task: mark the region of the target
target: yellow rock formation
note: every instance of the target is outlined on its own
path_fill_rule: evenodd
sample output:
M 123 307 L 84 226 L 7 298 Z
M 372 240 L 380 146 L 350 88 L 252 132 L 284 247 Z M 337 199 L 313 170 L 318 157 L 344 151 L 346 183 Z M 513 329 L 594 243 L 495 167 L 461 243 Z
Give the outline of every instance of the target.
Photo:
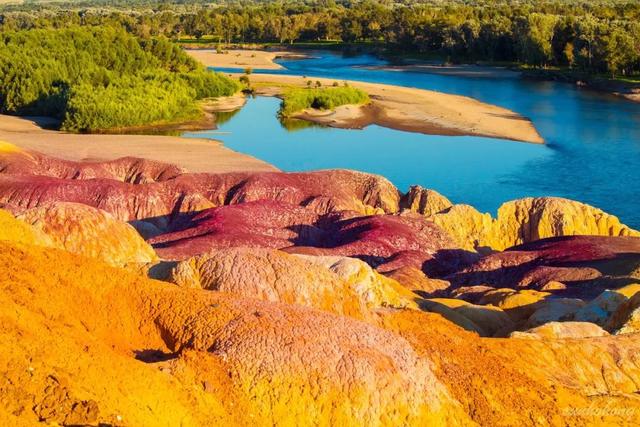
M 488 213 L 481 213 L 471 206 L 462 204 L 458 204 L 451 207 L 430 217 L 431 220 L 445 230 L 461 248 L 469 250 L 480 250 L 485 247 L 491 248 L 495 249 L 496 244 L 493 240 L 492 231 L 494 227 L 494 221 Z
M 493 231 L 493 236 L 501 236 L 501 246 L 493 248 L 500 250 L 515 245 L 549 237 L 575 235 L 630 236 L 640 236 L 639 232 L 631 229 L 620 222 L 618 218 L 599 209 L 586 204 L 562 198 L 546 197 L 542 198 L 525 198 L 503 204 L 498 210 L 497 221 L 497 229 Z
M 469 323 L 465 321 L 458 324 L 458 316 L 446 316 L 447 313 L 440 307 L 434 307 L 433 303 L 444 306 L 452 310 L 457 314 L 462 316 L 476 326 L 476 331 L 482 336 L 493 336 L 499 332 L 507 333 L 515 328 L 515 324 L 503 310 L 497 307 L 490 305 L 485 306 L 472 304 L 463 300 L 443 298 L 435 298 L 426 300 L 429 302 L 420 304 L 429 311 L 444 313 L 446 318 L 464 328 L 468 329 Z
M 34 228 L 25 222 L 15 218 L 10 212 L 0 209 L 0 240 L 5 240 L 13 242 L 46 246 L 52 246 L 53 244 L 52 240 L 45 234 Z
M 545 338 L 549 339 L 560 338 L 572 338 L 570 339 L 609 336 L 609 334 L 599 326 L 588 322 L 570 322 L 550 322 L 522 332 L 514 332 L 510 334 L 510 338 L 540 339 Z
M 382 307 L 417 308 L 415 301 L 419 297 L 398 284 L 395 280 L 382 276 L 361 260 L 345 257 L 293 255 L 278 250 L 241 248 L 217 251 L 188 259 L 177 264 L 170 273 L 170 281 L 181 286 L 233 293 L 237 295 L 290 304 L 299 304 L 334 313 L 362 319 L 370 319 L 374 310 Z
M 399 425 L 470 424 L 471 419 L 432 370 L 431 361 L 419 356 L 406 340 L 390 331 L 366 323 L 301 306 L 267 302 L 224 293 L 185 288 L 146 279 L 86 258 L 76 257 L 64 251 L 27 246 L 18 246 L 0 242 L 0 309 L 2 342 L 11 343 L 0 348 L 0 398 L 4 422 L 34 424 L 40 419 L 52 424 L 104 424 L 146 426 L 173 425 L 346 425 Z
M 512 246 L 549 237 L 575 235 L 640 236 L 640 232 L 632 229 L 621 223 L 618 218 L 592 206 L 567 199 L 553 197 L 525 198 L 505 203 L 498 210 L 497 218 L 493 219 L 489 214 L 484 214 L 467 205 L 455 205 L 428 217 L 444 229 L 465 249 L 482 251 L 484 249 L 503 250 Z
M 446 197 L 431 189 L 426 189 L 416 185 L 417 186 L 411 186 L 408 192 L 401 200 L 401 208 L 416 212 L 425 216 L 430 216 L 447 209 L 453 205 Z
M 73 203 L 58 202 L 53 204 L 27 210 L 17 217 L 49 237 L 55 246 L 73 253 L 94 258 L 100 259 L 114 266 L 124 266 L 128 264 L 143 263 L 149 263 L 158 259 L 152 247 L 147 244 L 132 226 L 117 219 L 107 212 L 86 205 Z

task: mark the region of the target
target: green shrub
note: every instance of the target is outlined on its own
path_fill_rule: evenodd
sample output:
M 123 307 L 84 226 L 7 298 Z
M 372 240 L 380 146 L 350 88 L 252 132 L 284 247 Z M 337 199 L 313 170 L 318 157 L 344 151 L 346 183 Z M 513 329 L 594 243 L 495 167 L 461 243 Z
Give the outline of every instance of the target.
M 151 123 L 162 123 L 192 119 L 199 116 L 200 110 L 193 101 L 195 90 L 188 86 L 186 82 L 170 75 L 164 76 L 126 77 L 113 82 L 107 87 L 98 86 L 94 87 L 85 83 L 74 86 L 70 91 L 65 116 L 61 128 L 67 131 L 97 131 L 117 128 L 139 126 Z
M 0 33 L 0 112 L 21 115 L 45 115 L 63 119 L 63 129 L 71 131 L 90 131 L 175 121 L 199 115 L 198 99 L 231 95 L 241 88 L 238 83 L 221 74 L 208 71 L 178 47 L 164 38 L 139 39 L 119 28 L 111 27 L 72 27 L 62 29 L 37 29 Z
M 300 88 L 290 89 L 285 92 L 283 98 L 280 111 L 281 116 L 285 117 L 289 117 L 298 112 L 308 108 L 312 108 L 324 110 L 330 110 L 342 105 L 353 104 L 364 104 L 369 102 L 369 96 L 362 90 L 351 87 L 327 87 L 329 88 L 304 89 Z

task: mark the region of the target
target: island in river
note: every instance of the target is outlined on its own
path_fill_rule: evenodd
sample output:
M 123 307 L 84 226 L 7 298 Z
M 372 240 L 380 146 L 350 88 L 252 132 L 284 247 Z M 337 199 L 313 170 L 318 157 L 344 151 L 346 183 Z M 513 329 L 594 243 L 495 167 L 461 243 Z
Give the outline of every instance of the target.
M 285 88 L 293 86 L 304 87 L 310 81 L 315 85 L 317 81 L 324 87 L 336 84 L 348 84 L 363 90 L 369 94 L 372 103 L 361 106 L 342 106 L 331 112 L 307 110 L 297 115 L 298 118 L 334 127 L 349 128 L 361 128 L 371 124 L 375 124 L 399 130 L 439 135 L 462 135 L 481 136 L 535 143 L 544 143 L 543 139 L 533 125 L 530 120 L 510 110 L 489 104 L 467 97 L 420 89 L 354 81 L 338 82 L 332 79 L 300 76 L 288 76 L 272 74 L 251 74 L 250 79 L 259 95 L 279 96 Z M 238 68 L 234 54 L 220 54 L 212 52 L 204 57 L 201 51 L 187 50 L 195 59 L 206 60 L 203 64 L 210 67 L 229 68 Z M 252 58 L 266 66 L 260 68 L 273 69 L 267 65 L 277 57 L 274 52 L 257 51 L 245 51 L 245 57 Z

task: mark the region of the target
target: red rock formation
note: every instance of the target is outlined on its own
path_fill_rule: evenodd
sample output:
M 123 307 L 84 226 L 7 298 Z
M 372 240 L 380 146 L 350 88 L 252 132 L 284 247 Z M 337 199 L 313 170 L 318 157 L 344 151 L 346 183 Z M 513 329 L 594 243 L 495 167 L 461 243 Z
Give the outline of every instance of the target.
M 391 271 L 407 265 L 432 273 L 436 272 L 451 271 L 471 259 L 466 252 L 458 250 L 448 236 L 434 224 L 422 218 L 391 215 L 379 215 L 342 219 L 344 215 L 332 215 L 320 216 L 311 209 L 282 202 L 264 200 L 220 207 L 204 211 L 176 226 L 179 230 L 154 237 L 150 241 L 164 259 L 183 259 L 219 248 L 242 247 L 261 247 L 283 249 L 291 253 L 319 255 L 339 255 L 359 258 L 382 271 Z
M 105 210 L 126 221 L 164 217 L 180 212 L 192 212 L 215 206 L 263 200 L 281 201 L 310 208 L 319 213 L 351 210 L 361 214 L 392 213 L 398 210 L 400 193 L 389 181 L 379 176 L 354 171 L 338 170 L 298 173 L 261 173 L 189 174 L 174 166 L 136 158 L 124 158 L 107 162 L 75 162 L 56 159 L 36 153 L 17 151 L 0 152 L 0 204 L 10 205 L 17 210 L 33 207 L 54 201 L 65 201 L 82 203 Z
M 457 286 L 468 285 L 488 285 L 496 287 L 517 287 L 542 289 L 548 282 L 557 281 L 562 282 L 568 289 L 556 288 L 549 291 L 564 295 L 576 295 L 586 298 L 593 298 L 607 287 L 618 287 L 633 281 L 631 276 L 640 264 L 640 237 L 571 236 L 545 239 L 511 248 L 506 251 L 487 256 L 447 278 Z
M 251 202 L 204 210 L 192 218 L 177 225 L 178 230 L 155 237 L 149 241 L 165 259 L 182 259 L 207 252 L 212 249 L 220 248 L 239 247 L 283 248 L 294 245 L 296 240 L 315 241 L 324 232 L 313 225 L 321 218 L 312 210 L 283 202 L 264 200 L 259 202 Z
M 36 152 L 13 151 L 0 153 L 0 169 L 4 174 L 17 175 L 37 175 L 68 179 L 85 179 L 104 178 L 137 184 L 151 182 L 164 181 L 176 177 L 186 171 L 174 165 L 155 161 L 131 157 L 122 158 L 110 161 L 78 162 L 53 158 Z
M 323 171 L 300 173 L 264 173 L 251 175 L 228 194 L 228 203 L 232 204 L 266 199 L 281 201 L 298 205 L 307 206 L 319 213 L 325 213 L 346 210 L 356 211 L 362 214 L 383 213 L 393 213 L 398 211 L 400 192 L 387 180 L 379 176 L 360 172 L 343 170 L 329 170 Z
M 436 225 L 422 218 L 390 215 L 371 216 L 340 220 L 327 227 L 328 235 L 321 247 L 316 247 L 315 254 L 338 255 L 360 258 L 383 272 L 394 270 L 406 266 L 411 266 L 432 274 L 436 272 L 448 271 L 469 261 L 466 252 L 459 250 L 453 241 Z M 297 252 L 297 248 L 292 248 L 288 251 Z

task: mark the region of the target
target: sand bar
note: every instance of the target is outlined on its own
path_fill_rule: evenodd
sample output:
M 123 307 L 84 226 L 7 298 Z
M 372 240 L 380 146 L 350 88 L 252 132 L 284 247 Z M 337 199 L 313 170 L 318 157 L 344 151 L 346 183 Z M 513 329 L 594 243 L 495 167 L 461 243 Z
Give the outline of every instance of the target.
M 502 67 L 487 66 L 472 64 L 450 65 L 423 63 L 415 63 L 417 64 L 397 65 L 367 66 L 362 68 L 373 70 L 377 70 L 431 74 L 463 77 L 492 78 L 502 79 L 507 78 L 517 78 L 521 76 L 521 72 Z
M 375 124 L 399 130 L 438 135 L 465 135 L 489 137 L 541 144 L 545 142 L 530 120 L 510 110 L 467 97 L 420 89 L 389 85 L 351 81 L 347 83 L 368 92 L 372 100 L 371 104 L 359 107 L 349 106 L 341 107 L 332 112 L 308 110 L 300 113 L 296 117 L 325 125 L 343 128 L 361 128 L 371 124 Z M 279 55 L 291 55 L 291 52 L 276 52 L 257 50 L 233 50 L 226 54 L 218 54 L 212 51 L 207 55 L 201 51 L 187 51 L 208 66 L 215 67 L 239 67 L 245 65 L 261 69 L 278 69 L 282 67 L 272 61 Z M 323 78 L 264 74 L 253 74 L 249 77 L 254 85 L 258 83 L 258 94 L 278 97 L 282 92 L 282 85 L 290 85 L 306 87 L 308 80 L 319 81 L 325 86 L 334 84 L 335 80 Z M 477 73 L 479 68 L 473 68 Z
M 348 84 L 366 91 L 370 96 L 372 101 L 369 105 L 356 107 L 352 106 L 340 107 L 333 112 L 307 110 L 296 117 L 327 125 L 344 128 L 361 128 L 371 124 L 375 124 L 399 130 L 440 135 L 466 135 L 481 136 L 535 143 L 545 143 L 530 120 L 510 110 L 481 102 L 471 98 L 414 88 L 361 82 L 349 81 Z M 300 76 L 290 76 L 267 74 L 252 74 L 251 81 L 257 86 L 259 94 L 276 96 L 288 86 L 306 87 L 308 80 L 320 81 L 323 86 L 331 86 L 336 80 L 321 78 L 304 78 Z M 343 80 L 337 84 L 344 84 Z
M 234 68 L 248 68 L 271 70 L 283 69 L 283 67 L 273 61 L 277 58 L 283 57 L 304 59 L 307 55 L 285 51 L 244 50 L 228 50 L 223 53 L 219 53 L 215 50 L 209 49 L 185 49 L 186 53 L 209 67 Z
M 274 166 L 248 155 L 242 154 L 225 147 L 219 142 L 214 140 L 165 136 L 135 135 L 79 134 L 72 134 L 42 129 L 38 124 L 41 119 L 31 119 L 4 115 L 0 115 L 0 141 L 5 141 L 24 149 L 33 150 L 58 158 L 77 161 L 90 161 L 111 160 L 122 157 L 131 156 L 166 162 L 178 165 L 192 172 L 208 172 L 217 173 L 239 171 L 273 171 L 278 170 Z

